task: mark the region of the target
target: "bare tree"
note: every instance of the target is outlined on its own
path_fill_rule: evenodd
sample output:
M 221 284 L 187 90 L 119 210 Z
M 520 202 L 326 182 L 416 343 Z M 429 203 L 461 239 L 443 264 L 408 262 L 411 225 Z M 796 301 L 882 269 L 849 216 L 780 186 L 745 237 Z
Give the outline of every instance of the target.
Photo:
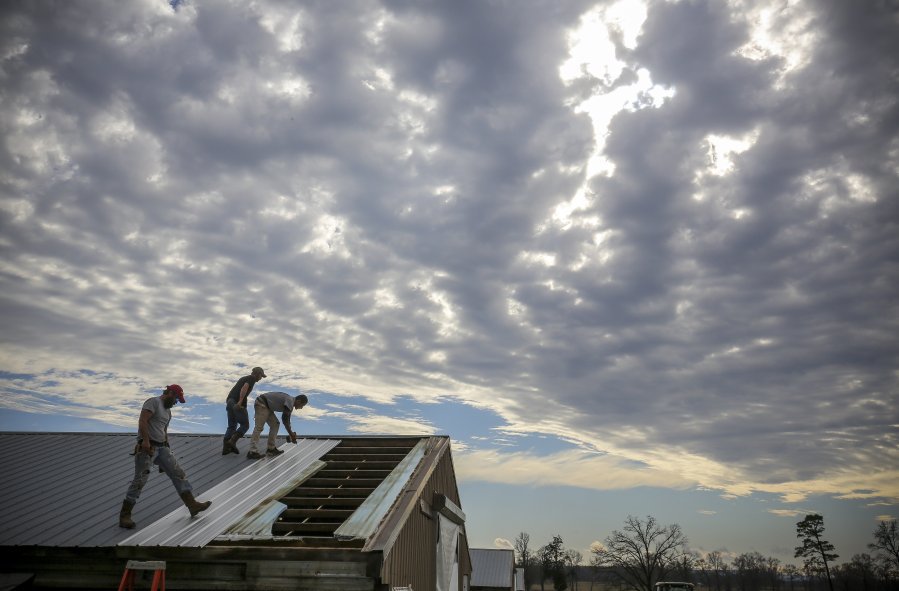
M 844 572 L 847 579 L 847 587 L 863 591 L 867 591 L 873 584 L 876 579 L 876 564 L 873 558 L 869 554 L 863 553 L 853 555 L 852 560 L 844 565 Z
M 875 575 L 878 583 L 878 587 L 882 589 L 889 589 L 890 591 L 894 591 L 897 587 L 896 582 L 897 576 L 896 571 L 889 562 L 882 560 L 878 560 L 874 566 Z
M 899 573 L 899 533 L 896 520 L 880 521 L 878 527 L 874 533 L 874 542 L 868 544 L 868 548 L 880 553 L 879 558 L 890 565 L 890 570 Z
M 540 587 L 541 591 L 545 591 L 544 585 L 551 569 L 550 549 L 546 546 L 542 546 L 537 549 L 535 556 L 535 562 L 539 569 L 539 573 Z
M 734 558 L 733 565 L 737 578 L 737 582 L 741 591 L 757 591 L 760 589 L 762 580 L 766 571 L 766 558 L 758 552 L 751 552 L 741 554 Z
M 801 573 L 797 566 L 793 564 L 787 564 L 782 567 L 781 571 L 785 577 L 789 580 L 789 587 L 790 591 L 794 591 L 794 581 L 799 577 Z
M 663 579 L 679 562 L 686 552 L 686 538 L 677 524 L 662 526 L 650 515 L 644 521 L 632 516 L 628 516 L 623 531 L 614 531 L 605 541 L 605 548 L 593 551 L 600 564 L 612 566 L 616 575 L 626 583 L 640 591 L 653 591 L 654 583 Z
M 823 568 L 829 587 L 830 591 L 834 591 L 833 583 L 828 563 L 839 557 L 834 551 L 834 545 L 822 538 L 824 530 L 823 517 L 818 514 L 809 514 L 801 521 L 797 523 L 797 537 L 802 540 L 802 545 L 795 548 L 795 558 L 804 557 L 804 566 L 808 572 L 820 572 Z
M 721 569 L 721 579 L 723 582 L 723 587 L 725 591 L 732 591 L 732 575 L 730 569 L 729 563 L 725 561 L 722 556 Z
M 578 567 L 583 563 L 583 555 L 581 552 L 574 549 L 570 549 L 565 552 L 564 557 L 565 564 L 567 568 L 567 575 L 568 579 L 571 583 L 572 588 L 576 589 L 578 580 Z
M 727 576 L 727 564 L 721 551 L 715 551 L 708 553 L 707 560 L 710 572 L 714 579 L 715 587 L 716 591 L 721 591 L 722 587 L 722 578 Z M 709 583 L 709 587 L 711 588 L 711 583 Z
M 602 572 L 602 565 L 597 555 L 605 548 L 600 542 L 596 541 L 591 546 L 591 552 L 593 555 L 590 560 L 589 566 L 591 567 L 591 582 L 590 591 L 593 591 L 594 585 L 600 577 Z
M 781 585 L 780 570 L 780 562 L 777 558 L 771 557 L 766 558 L 766 572 L 770 588 L 774 591 L 778 591 Z
M 695 562 L 695 568 L 700 572 L 698 577 L 700 585 L 703 585 L 709 589 L 711 589 L 710 565 L 706 557 L 699 557 Z
M 524 532 L 520 532 L 514 543 L 515 554 L 517 559 L 517 566 L 523 568 L 524 580 L 524 585 L 525 589 L 530 589 L 530 583 L 529 570 L 535 558 L 530 548 L 530 535 Z
M 685 551 L 672 567 L 672 576 L 680 581 L 691 582 L 693 578 L 693 573 L 697 566 L 697 563 L 700 559 L 698 553 L 691 551 Z

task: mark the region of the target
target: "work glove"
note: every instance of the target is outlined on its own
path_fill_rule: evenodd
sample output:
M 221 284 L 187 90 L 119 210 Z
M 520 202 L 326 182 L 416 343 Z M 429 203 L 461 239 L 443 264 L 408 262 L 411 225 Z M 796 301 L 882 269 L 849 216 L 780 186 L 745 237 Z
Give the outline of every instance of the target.
M 297 437 L 295 432 L 290 432 L 289 437 L 291 443 L 296 444 L 297 442 Z

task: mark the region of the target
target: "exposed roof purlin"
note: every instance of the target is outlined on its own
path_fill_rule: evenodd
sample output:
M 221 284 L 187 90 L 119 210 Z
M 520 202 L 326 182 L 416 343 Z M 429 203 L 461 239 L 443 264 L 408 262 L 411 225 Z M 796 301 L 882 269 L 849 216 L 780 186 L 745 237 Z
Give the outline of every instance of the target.
M 382 521 L 396 502 L 400 494 L 406 486 L 411 476 L 425 454 L 427 440 L 423 439 L 418 443 L 356 510 L 333 534 L 339 540 L 367 539 L 375 532 Z

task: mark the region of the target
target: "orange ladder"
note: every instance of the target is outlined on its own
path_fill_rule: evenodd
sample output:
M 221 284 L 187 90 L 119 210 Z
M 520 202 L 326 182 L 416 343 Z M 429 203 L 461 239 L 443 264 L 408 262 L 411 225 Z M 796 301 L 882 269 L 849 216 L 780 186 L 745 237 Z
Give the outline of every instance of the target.
M 133 591 L 136 571 L 143 570 L 154 570 L 151 591 L 165 591 L 165 579 L 166 561 L 141 561 L 129 560 L 126 565 L 124 573 L 119 586 L 118 591 Z

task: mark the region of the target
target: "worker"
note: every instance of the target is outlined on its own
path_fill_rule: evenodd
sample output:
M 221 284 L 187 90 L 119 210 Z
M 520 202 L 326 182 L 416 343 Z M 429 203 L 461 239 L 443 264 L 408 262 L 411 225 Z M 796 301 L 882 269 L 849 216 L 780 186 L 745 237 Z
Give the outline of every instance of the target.
M 228 423 L 223 442 L 222 456 L 231 453 L 240 454 L 236 444 L 249 428 L 249 419 L 247 407 L 247 398 L 256 383 L 267 376 L 261 367 L 254 367 L 250 374 L 239 379 L 231 389 L 226 399 L 226 410 Z
M 264 457 L 258 450 L 258 442 L 264 425 L 268 423 L 269 429 L 266 454 L 273 456 L 279 455 L 284 452 L 276 448 L 276 439 L 279 427 L 279 421 L 274 413 L 281 412 L 282 420 L 287 431 L 289 440 L 296 445 L 297 439 L 296 433 L 292 430 L 290 420 L 292 411 L 302 409 L 308 402 L 308 397 L 302 393 L 295 397 L 283 392 L 267 392 L 257 397 L 254 404 L 255 425 L 251 441 L 251 445 L 246 457 L 250 459 L 260 459 Z
M 171 409 L 176 402 L 185 403 L 184 393 L 181 385 L 173 384 L 166 387 L 161 396 L 150 398 L 144 402 L 139 419 L 138 438 L 134 456 L 134 477 L 127 491 L 119 516 L 119 527 L 131 529 L 135 528 L 135 523 L 132 519 L 131 512 L 149 478 L 153 463 L 159 467 L 160 471 L 168 475 L 192 517 L 205 510 L 211 505 L 211 501 L 199 502 L 194 498 L 191 486 L 184 471 L 179 465 L 169 445 L 167 430 L 171 417 Z

